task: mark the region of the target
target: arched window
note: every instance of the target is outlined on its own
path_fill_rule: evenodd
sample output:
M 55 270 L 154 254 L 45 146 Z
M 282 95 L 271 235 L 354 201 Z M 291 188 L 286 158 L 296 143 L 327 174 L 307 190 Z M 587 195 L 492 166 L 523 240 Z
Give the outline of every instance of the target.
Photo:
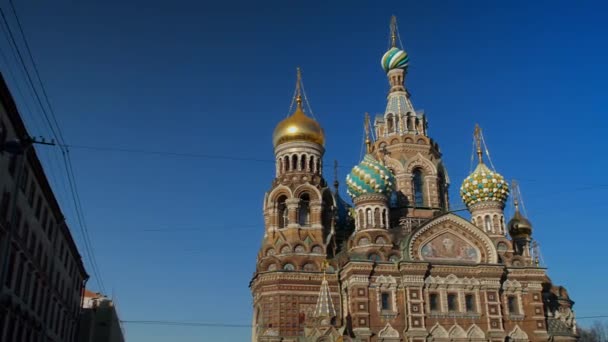
M 300 196 L 300 201 L 298 213 L 298 223 L 302 226 L 308 226 L 310 223 L 310 203 L 309 195 L 305 193 Z
M 424 197 L 423 193 L 424 181 L 422 171 L 420 168 L 414 170 L 413 175 L 413 182 L 412 182 L 414 198 L 414 203 L 415 207 L 420 207 L 424 206 Z
M 292 155 L 292 170 L 296 171 L 298 166 L 297 163 L 297 155 Z
M 394 120 L 392 115 L 388 115 L 387 118 L 387 129 L 388 133 L 393 133 L 394 131 Z
M 314 172 L 314 158 L 312 155 L 309 159 L 309 170 L 310 172 Z
M 286 204 L 286 199 L 288 198 L 284 195 L 279 197 L 277 205 L 278 225 L 279 228 L 284 228 L 287 226 L 288 222 L 288 212 Z
M 446 184 L 444 172 L 441 170 L 438 175 L 438 182 L 437 186 L 439 199 L 439 205 L 442 210 L 447 210 L 446 201 L 446 188 L 445 186 Z
M 372 212 L 371 208 L 367 208 L 366 211 L 366 223 L 365 227 L 368 228 L 372 227 Z
M 374 227 L 376 227 L 380 225 L 381 219 L 380 214 L 380 210 L 379 208 L 375 208 L 374 211 Z
M 283 266 L 283 270 L 290 271 L 294 271 L 295 269 L 294 265 L 290 263 L 288 263 Z
M 386 209 L 383 209 L 382 214 L 382 227 L 384 228 L 388 228 L 387 221 L 387 213 Z
M 487 232 L 491 232 L 492 231 L 492 227 L 491 220 L 489 215 L 487 215 L 486 217 L 485 215 L 484 221 L 485 229 Z
M 300 163 L 300 169 L 303 171 L 307 171 L 306 168 L 306 155 L 303 155 L 299 158 L 301 158 Z
M 289 156 L 285 156 L 284 159 L 283 165 L 285 173 L 286 172 L 290 170 L 290 165 Z
M 361 229 L 365 227 L 365 218 L 364 213 L 362 209 L 361 208 L 358 212 L 358 219 L 359 225 L 358 223 L 358 228 Z

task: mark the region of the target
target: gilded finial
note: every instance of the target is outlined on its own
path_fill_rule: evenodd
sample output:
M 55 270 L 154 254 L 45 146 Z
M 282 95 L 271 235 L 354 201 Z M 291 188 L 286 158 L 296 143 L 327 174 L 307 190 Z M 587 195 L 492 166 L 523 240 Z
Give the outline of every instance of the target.
M 296 90 L 296 102 L 298 107 L 301 108 L 302 103 L 301 88 L 301 82 L 302 78 L 301 71 L 300 67 L 297 67 L 297 71 Z
M 329 262 L 327 260 L 323 260 L 323 261 L 321 266 L 323 274 L 323 278 L 325 281 L 326 271 L 329 266 Z
M 368 113 L 365 113 L 365 120 L 364 124 L 365 130 L 365 137 L 366 151 L 367 153 L 371 153 L 371 148 L 370 129 L 370 118 Z
M 475 126 L 475 128 L 474 135 L 476 143 L 477 149 L 477 154 L 479 161 L 480 164 L 483 164 L 482 152 L 481 141 L 481 129 L 477 123 Z
M 391 34 L 391 47 L 396 47 L 397 35 L 397 22 L 396 17 L 394 14 L 391 18 L 390 28 Z

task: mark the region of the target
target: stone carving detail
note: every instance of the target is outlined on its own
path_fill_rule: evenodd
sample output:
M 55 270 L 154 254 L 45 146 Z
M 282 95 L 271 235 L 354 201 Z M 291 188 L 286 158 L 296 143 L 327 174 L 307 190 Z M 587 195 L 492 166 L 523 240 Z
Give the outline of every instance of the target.
M 514 329 L 509 333 L 510 340 L 517 342 L 529 341 L 528 340 L 528 335 L 518 326 L 520 325 L 516 325 Z
M 435 339 L 448 338 L 449 336 L 448 332 L 445 329 L 445 328 L 438 323 L 437 322 L 433 328 L 432 328 L 430 332 L 431 336 Z
M 390 338 L 399 338 L 399 332 L 395 329 L 388 323 L 387 323 L 385 327 L 379 332 L 378 336 L 383 339 Z

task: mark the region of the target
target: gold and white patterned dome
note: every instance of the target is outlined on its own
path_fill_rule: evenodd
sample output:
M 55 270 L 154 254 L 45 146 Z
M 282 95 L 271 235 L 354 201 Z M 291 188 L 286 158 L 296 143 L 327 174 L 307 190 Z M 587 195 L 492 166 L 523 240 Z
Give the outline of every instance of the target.
M 509 187 L 503 176 L 498 173 L 491 170 L 482 162 L 480 162 L 474 171 L 464 180 L 460 189 L 460 194 L 463 201 L 468 207 L 479 202 L 492 201 L 500 202 L 504 205 L 509 194 Z

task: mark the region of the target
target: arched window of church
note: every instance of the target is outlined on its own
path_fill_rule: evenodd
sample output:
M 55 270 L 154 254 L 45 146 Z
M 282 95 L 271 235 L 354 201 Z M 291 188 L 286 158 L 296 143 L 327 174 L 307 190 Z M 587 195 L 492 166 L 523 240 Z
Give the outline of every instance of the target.
M 297 155 L 293 154 L 295 155 L 292 155 L 292 167 L 291 167 L 293 171 L 297 170 L 298 165 L 297 162 Z
M 489 215 L 486 215 L 484 219 L 484 223 L 485 229 L 487 232 L 491 232 L 492 230 L 492 228 L 491 219 Z
M 380 210 L 379 208 L 375 208 L 374 211 L 374 226 L 376 227 L 380 224 L 381 220 L 380 214 Z
M 392 114 L 389 114 L 387 117 L 387 129 L 388 133 L 393 133 L 394 131 L 394 120 Z
M 306 263 L 302 268 L 303 270 L 308 272 L 312 272 L 316 271 L 316 266 L 312 263 Z
M 288 222 L 288 212 L 286 202 L 287 197 L 283 195 L 284 196 L 280 196 L 277 202 L 278 227 L 280 228 L 284 228 L 287 226 Z
M 314 157 L 312 156 L 310 156 L 309 161 L 309 170 L 310 172 L 314 172 Z
M 439 200 L 440 209 L 447 210 L 446 199 L 446 190 L 445 183 L 446 185 L 445 176 L 443 170 L 440 170 L 439 174 L 438 175 L 438 183 L 437 185 Z
M 295 269 L 294 265 L 290 263 L 288 263 L 283 266 L 283 270 L 290 271 L 294 271 Z
M 372 216 L 372 212 L 371 208 L 367 208 L 366 211 L 366 223 L 365 227 L 368 228 L 372 227 L 372 220 L 373 220 Z
M 289 171 L 290 169 L 290 165 L 289 156 L 285 156 L 284 159 L 283 165 L 284 169 L 284 171 Z
M 418 168 L 413 171 L 413 179 L 412 186 L 413 184 L 414 203 L 415 207 L 420 207 L 424 206 L 424 197 L 423 193 L 424 181 L 423 174 L 421 169 Z
M 308 194 L 306 193 L 305 193 L 300 196 L 300 201 L 298 213 L 298 223 L 302 226 L 308 226 L 310 223 L 310 199 Z
M 388 227 L 387 222 L 387 213 L 386 209 L 383 209 L 382 212 L 382 227 L 384 228 Z
M 365 218 L 364 213 L 362 209 L 361 208 L 358 212 L 357 216 L 358 224 L 358 229 L 361 229 L 365 227 Z
M 300 169 L 303 171 L 307 171 L 306 168 L 306 155 L 302 155 L 300 160 Z

